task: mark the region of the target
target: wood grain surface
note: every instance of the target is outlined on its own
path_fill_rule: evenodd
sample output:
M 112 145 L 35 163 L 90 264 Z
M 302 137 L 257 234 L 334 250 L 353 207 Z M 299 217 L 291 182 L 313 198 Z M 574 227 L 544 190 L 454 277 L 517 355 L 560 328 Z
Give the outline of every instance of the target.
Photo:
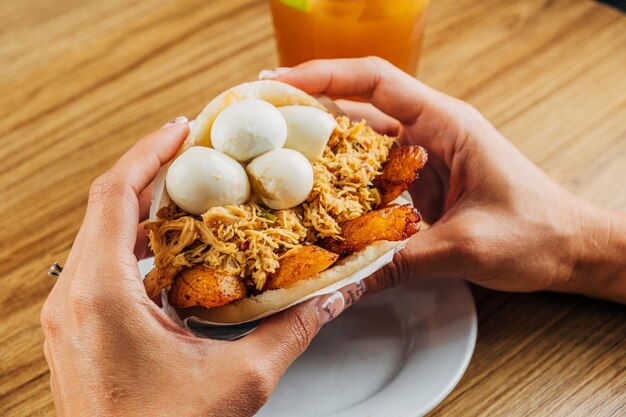
M 45 274 L 51 262 L 65 260 L 84 213 L 89 184 L 140 137 L 178 115 L 195 116 L 209 99 L 228 86 L 255 78 L 259 70 L 276 66 L 269 8 L 265 0 L 180 0 L 175 2 L 110 0 L 0 1 L 0 265 L 0 416 L 54 415 L 54 408 L 48 386 L 49 373 L 42 352 L 43 335 L 39 326 L 39 310 L 54 282 Z M 572 192 L 603 206 L 626 211 L 626 16 L 608 6 L 585 0 L 433 0 L 419 77 L 432 86 L 473 103 L 532 160 Z M 466 374 L 448 398 L 432 412 L 432 416 L 589 416 L 626 415 L 626 307 L 576 296 L 549 294 L 505 294 L 474 288 L 480 323 L 476 351 Z

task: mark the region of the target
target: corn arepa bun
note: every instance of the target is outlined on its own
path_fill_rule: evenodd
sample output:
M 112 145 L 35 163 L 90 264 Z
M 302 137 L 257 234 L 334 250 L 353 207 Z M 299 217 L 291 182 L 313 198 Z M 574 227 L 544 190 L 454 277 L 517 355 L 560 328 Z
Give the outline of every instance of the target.
M 369 245 L 364 249 L 337 262 L 330 268 L 306 279 L 300 281 L 287 288 L 266 291 L 258 295 L 233 302 L 224 306 L 211 308 L 198 307 L 186 308 L 175 308 L 181 319 L 193 316 L 214 323 L 228 324 L 241 323 L 252 320 L 266 313 L 282 310 L 301 299 L 347 278 L 368 266 L 388 252 L 401 246 L 405 241 L 377 241 Z M 210 133 L 213 122 L 220 112 L 234 102 L 252 98 L 266 101 L 278 107 L 289 105 L 305 105 L 327 110 L 317 99 L 298 89 L 283 83 L 265 80 L 245 83 L 227 90 L 212 100 L 195 120 L 187 138 L 177 153 L 179 155 L 191 146 L 211 146 Z M 168 205 L 171 201 L 165 188 L 165 178 L 170 163 L 161 168 L 153 184 L 153 196 L 150 212 L 150 220 L 155 222 L 157 210 Z M 401 204 L 413 204 L 399 196 L 395 202 Z

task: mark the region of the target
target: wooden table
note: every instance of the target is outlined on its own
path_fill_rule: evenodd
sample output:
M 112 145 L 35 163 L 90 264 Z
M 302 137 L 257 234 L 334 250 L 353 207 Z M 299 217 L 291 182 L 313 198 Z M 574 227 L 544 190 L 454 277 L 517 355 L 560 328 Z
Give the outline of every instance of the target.
M 0 185 L 1 266 L 4 271 L 0 279 L 0 416 L 51 415 L 54 409 L 48 386 L 49 372 L 43 357 L 39 310 L 54 282 L 45 274 L 52 261 L 65 259 L 84 212 L 89 184 L 138 138 L 176 116 L 197 114 L 208 100 L 224 88 L 255 77 L 259 70 L 276 65 L 269 9 L 265 0 L 184 0 L 176 1 L 25 0 L 0 2 Z M 571 191 L 604 206 L 626 210 L 626 17 L 616 10 L 588 0 L 433 0 L 420 75 L 426 83 L 473 103 L 530 158 Z M 475 288 L 479 325 L 477 348 L 468 370 L 454 392 L 431 414 L 437 416 L 520 415 L 626 415 L 626 309 L 619 305 L 572 296 L 549 294 L 505 294 Z

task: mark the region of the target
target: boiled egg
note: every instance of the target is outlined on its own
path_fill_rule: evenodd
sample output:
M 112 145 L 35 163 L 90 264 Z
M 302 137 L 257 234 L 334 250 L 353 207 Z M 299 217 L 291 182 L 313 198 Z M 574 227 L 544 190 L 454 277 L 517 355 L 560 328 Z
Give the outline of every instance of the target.
M 271 104 L 265 101 L 254 99 L 249 99 L 233 103 L 218 114 L 211 128 L 211 143 L 215 149 L 226 154 L 239 161 L 247 161 L 270 150 L 282 148 L 287 138 L 287 125 L 280 111 Z
M 241 164 L 228 156 L 214 149 L 201 146 L 195 146 L 188 149 L 173 161 L 166 175 L 166 188 L 170 197 L 179 207 L 188 212 L 199 216 L 212 207 L 218 206 L 243 204 L 248 200 L 250 192 L 250 185 L 245 171 Z
M 314 177 L 312 166 L 308 159 L 299 152 L 291 149 L 277 149 L 268 152 L 252 160 L 246 167 L 252 187 L 255 193 L 267 207 L 278 210 L 294 207 L 304 202 L 312 190 Z
M 292 105 L 278 108 L 286 122 L 288 134 L 284 147 L 298 151 L 304 155 L 309 161 L 313 162 L 320 159 L 331 135 L 337 124 L 335 118 L 324 111 L 314 107 Z

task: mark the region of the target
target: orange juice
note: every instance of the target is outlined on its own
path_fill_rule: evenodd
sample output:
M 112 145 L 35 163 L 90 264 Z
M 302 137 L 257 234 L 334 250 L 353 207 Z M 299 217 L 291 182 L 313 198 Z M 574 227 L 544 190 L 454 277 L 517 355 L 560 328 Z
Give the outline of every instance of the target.
M 280 66 L 292 66 L 311 59 L 324 58 L 360 57 L 374 55 L 383 57 L 412 75 L 416 73 L 422 41 L 428 0 L 270 0 L 279 55 Z

